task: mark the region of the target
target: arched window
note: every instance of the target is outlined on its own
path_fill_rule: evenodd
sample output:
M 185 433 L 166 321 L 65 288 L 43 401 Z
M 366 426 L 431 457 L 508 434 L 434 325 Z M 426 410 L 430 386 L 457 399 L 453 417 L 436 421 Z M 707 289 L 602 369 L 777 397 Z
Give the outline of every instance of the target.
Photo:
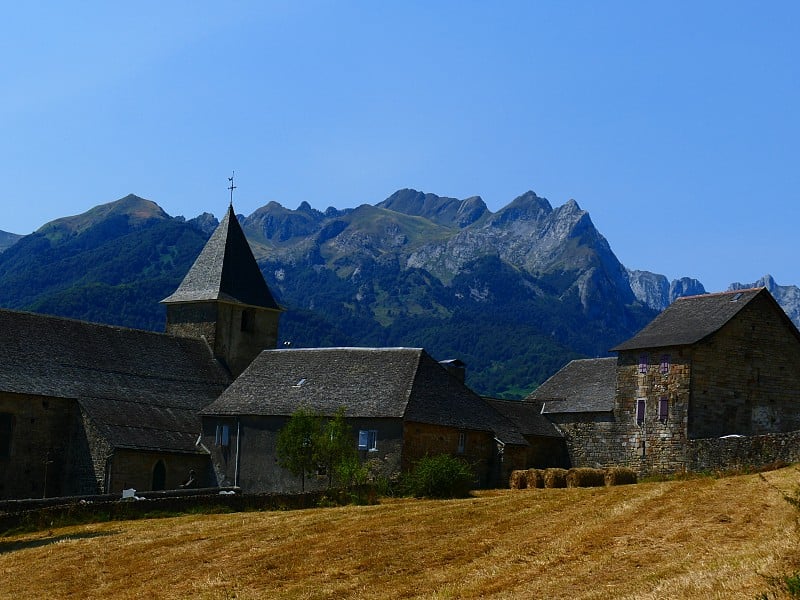
M 153 469 L 152 484 L 152 491 L 164 490 L 166 486 L 166 466 L 163 459 L 159 459 L 156 463 Z

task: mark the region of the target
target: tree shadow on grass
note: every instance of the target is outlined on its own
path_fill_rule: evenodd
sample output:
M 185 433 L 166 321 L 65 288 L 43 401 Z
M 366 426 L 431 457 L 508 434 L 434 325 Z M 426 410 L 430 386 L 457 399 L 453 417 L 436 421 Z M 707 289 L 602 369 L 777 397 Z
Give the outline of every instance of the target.
M 47 537 L 34 539 L 13 541 L 0 541 L 0 554 L 3 554 L 25 549 L 42 547 L 64 541 L 87 539 L 116 535 L 120 532 L 115 530 L 113 531 L 76 533 L 60 535 L 50 535 Z

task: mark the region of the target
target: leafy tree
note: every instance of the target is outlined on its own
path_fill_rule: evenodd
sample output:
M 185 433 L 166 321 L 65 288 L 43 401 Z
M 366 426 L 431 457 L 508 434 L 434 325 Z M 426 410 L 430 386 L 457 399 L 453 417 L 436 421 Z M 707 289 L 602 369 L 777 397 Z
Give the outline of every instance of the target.
M 329 488 L 335 484 L 341 487 L 350 487 L 365 480 L 365 468 L 361 465 L 357 452 L 354 438 L 350 427 L 345 420 L 345 407 L 340 407 L 334 417 L 327 419 L 304 409 L 297 410 L 278 434 L 276 450 L 280 465 L 301 478 L 301 490 L 305 490 L 305 477 L 323 470 L 327 475 Z
M 293 474 L 301 477 L 301 490 L 305 492 L 305 481 L 306 475 L 316 472 L 318 463 L 316 444 L 320 436 L 321 425 L 320 418 L 310 411 L 301 408 L 294 412 L 287 423 L 280 431 L 277 438 L 276 451 L 280 466 L 288 470 Z
M 353 484 L 360 464 L 350 427 L 345 420 L 345 407 L 340 407 L 333 419 L 329 419 L 323 422 L 320 432 L 315 442 L 316 457 L 318 465 L 324 468 L 328 476 L 328 488 L 332 487 L 334 483 L 344 487 L 348 487 Z

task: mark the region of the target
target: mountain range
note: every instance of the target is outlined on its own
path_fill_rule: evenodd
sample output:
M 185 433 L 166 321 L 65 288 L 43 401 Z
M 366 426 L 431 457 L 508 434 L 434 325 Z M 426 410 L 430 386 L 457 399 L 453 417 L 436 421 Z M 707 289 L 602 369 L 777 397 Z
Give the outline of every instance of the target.
M 319 211 L 304 202 L 295 211 L 272 202 L 239 219 L 267 281 L 282 307 L 281 342 L 298 347 L 333 346 L 423 346 L 439 359 L 457 358 L 467 363 L 468 383 L 481 394 L 521 398 L 571 358 L 606 355 L 607 349 L 633 335 L 677 297 L 706 292 L 699 281 L 686 278 L 669 282 L 663 275 L 625 269 L 586 213 L 573 199 L 558 208 L 529 190 L 493 214 L 479 196 L 460 200 L 404 189 L 375 205 L 366 204 L 353 209 Z M 173 292 L 218 222 L 208 212 L 190 220 L 167 215 L 156 203 L 131 195 L 78 215 L 56 219 L 26 237 L 0 233 L 0 306 L 151 330 L 163 330 L 164 312 L 158 301 Z M 800 317 L 800 290 L 793 286 L 779 286 L 767 275 L 759 284 L 767 285 L 796 323 Z

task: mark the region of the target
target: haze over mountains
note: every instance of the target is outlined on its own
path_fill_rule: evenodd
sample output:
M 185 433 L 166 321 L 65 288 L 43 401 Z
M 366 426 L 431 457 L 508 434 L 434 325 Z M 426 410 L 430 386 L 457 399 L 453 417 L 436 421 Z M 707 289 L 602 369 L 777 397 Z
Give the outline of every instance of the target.
M 555 208 L 530 190 L 493 214 L 479 196 L 460 200 L 404 189 L 377 204 L 342 210 L 317 211 L 304 202 L 294 211 L 272 202 L 240 220 L 266 279 L 280 304 L 288 309 L 282 318 L 281 339 L 297 347 L 330 346 L 425 346 L 437 359 L 460 358 L 468 365 L 468 384 L 483 394 L 520 398 L 573 357 L 606 355 L 607 349 L 632 335 L 677 297 L 706 292 L 700 282 L 687 278 L 669 282 L 662 275 L 626 269 L 575 200 Z M 27 237 L 0 234 L 0 306 L 162 331 L 165 313 L 158 302 L 174 291 L 218 221 L 207 212 L 191 220 L 169 216 L 155 203 L 131 195 L 80 215 L 54 220 Z M 796 323 L 800 318 L 800 290 L 793 286 L 779 286 L 767 275 L 754 285 L 767 285 Z

